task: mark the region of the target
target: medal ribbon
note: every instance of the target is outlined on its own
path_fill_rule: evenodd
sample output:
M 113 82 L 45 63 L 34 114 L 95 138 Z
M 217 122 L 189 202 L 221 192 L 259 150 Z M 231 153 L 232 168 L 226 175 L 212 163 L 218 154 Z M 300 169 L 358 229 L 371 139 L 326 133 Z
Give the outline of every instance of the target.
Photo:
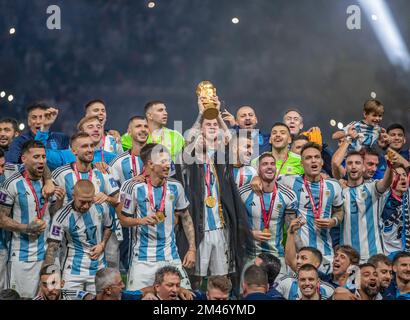
M 44 215 L 48 205 L 48 201 L 46 199 L 42 208 L 40 208 L 40 204 L 39 199 L 35 190 L 30 179 L 27 171 L 26 170 L 23 174 L 24 177 L 33 195 L 36 207 L 36 212 L 37 218 L 41 220 L 42 219 Z
M 133 177 L 137 176 L 136 164 L 136 160 L 135 157 L 136 157 L 132 151 L 131 152 L 131 157 L 132 167 L 133 173 Z
M 156 209 L 156 207 L 154 203 L 153 193 L 153 189 L 151 179 L 150 177 L 147 177 L 147 182 L 149 199 L 151 208 L 153 212 L 157 212 L 158 211 L 163 212 L 165 217 L 166 217 L 165 212 L 165 207 L 166 187 L 166 182 L 163 184 L 162 189 L 162 195 L 160 204 L 159 209 Z
M 316 207 L 313 196 L 308 183 L 308 182 L 305 175 L 304 178 L 304 185 L 309 196 L 310 201 L 312 208 L 313 214 L 314 212 L 314 218 L 319 220 L 322 209 L 323 193 L 324 185 L 324 181 L 322 177 L 320 177 L 320 182 L 319 201 L 318 206 Z
M 206 163 L 205 168 L 206 169 L 205 176 L 205 181 L 207 189 L 207 193 L 208 197 L 212 195 L 211 192 L 211 176 L 210 167 L 209 163 Z
M 77 179 L 77 182 L 82 179 L 78 170 L 77 163 L 73 163 L 73 169 Z M 92 171 L 91 169 L 88 173 L 88 179 L 91 183 L 92 181 Z
M 276 181 L 279 176 L 281 171 L 286 163 L 288 159 L 288 154 L 286 154 L 286 158 L 285 158 L 276 174 L 276 175 L 275 179 Z
M 102 162 L 105 162 L 104 152 L 105 146 L 106 135 L 104 133 L 102 139 L 101 154 Z
M 259 197 L 260 199 L 261 206 L 263 217 L 264 225 L 266 229 L 269 229 L 269 224 L 271 217 L 274 205 L 274 201 L 276 197 L 277 191 L 277 187 L 275 182 L 274 187 L 274 188 L 270 202 L 269 208 L 267 212 L 263 198 L 263 194 Z

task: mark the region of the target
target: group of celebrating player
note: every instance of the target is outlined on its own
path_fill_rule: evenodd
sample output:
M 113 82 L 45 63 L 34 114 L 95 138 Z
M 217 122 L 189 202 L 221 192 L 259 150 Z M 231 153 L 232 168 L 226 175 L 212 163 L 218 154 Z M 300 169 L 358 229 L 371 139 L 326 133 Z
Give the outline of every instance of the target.
M 28 108 L 28 132 L 19 133 L 14 119 L 0 119 L 0 291 L 0 299 L 18 299 L 54 300 L 58 299 L 137 300 L 141 299 L 164 300 L 187 299 L 210 300 L 242 299 L 251 300 L 359 300 L 410 299 L 409 150 L 404 148 L 406 142 L 405 129 L 400 123 L 381 128 L 384 108 L 380 101 L 373 99 L 365 102 L 362 120 L 353 122 L 331 137 L 339 143 L 334 153 L 323 140 L 320 129 L 315 127 L 305 131 L 301 112 L 291 108 L 284 113 L 282 122 L 275 122 L 269 135 L 259 131 L 255 110 L 249 106 L 240 107 L 235 116 L 220 108 L 219 97 L 213 97 L 220 115 L 215 119 L 204 118 L 204 98 L 198 98 L 198 116 L 192 128 L 183 135 L 166 127 L 168 119 L 167 107 L 160 101 L 152 101 L 145 106 L 144 115 L 133 116 L 124 135 L 105 128 L 107 114 L 104 102 L 96 99 L 86 104 L 84 117 L 79 121 L 76 133 L 71 137 L 50 130 L 58 115 L 58 110 L 38 102 Z

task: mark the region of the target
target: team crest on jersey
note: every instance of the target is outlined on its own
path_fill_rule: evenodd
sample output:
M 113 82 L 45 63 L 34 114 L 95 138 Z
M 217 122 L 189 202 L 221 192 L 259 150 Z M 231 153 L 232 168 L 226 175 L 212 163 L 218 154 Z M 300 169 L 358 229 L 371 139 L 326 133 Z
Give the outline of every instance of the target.
M 330 196 L 330 192 L 328 189 L 325 193 L 328 198 Z
M 277 204 L 277 208 L 278 210 L 282 209 L 282 204 L 278 203 L 280 204 Z
M 286 171 L 287 169 L 287 173 L 291 173 L 292 171 L 292 167 L 288 166 L 290 167 L 287 167 Z
M 114 147 L 112 145 L 109 147 L 109 151 L 112 152 L 114 151 Z
M 169 200 L 172 201 L 175 199 L 174 195 L 172 194 L 169 195 Z
M 367 195 L 365 192 L 362 192 L 361 194 L 361 198 L 364 199 L 366 199 Z

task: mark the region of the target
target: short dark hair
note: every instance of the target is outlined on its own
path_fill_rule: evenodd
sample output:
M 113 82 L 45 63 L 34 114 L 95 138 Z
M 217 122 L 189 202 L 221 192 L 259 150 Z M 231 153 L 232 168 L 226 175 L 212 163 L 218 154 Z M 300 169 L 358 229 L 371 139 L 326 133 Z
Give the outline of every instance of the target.
M 0 118 L 0 123 L 10 123 L 12 125 L 13 129 L 15 132 L 19 132 L 18 124 L 16 120 L 12 118 L 2 118 L 1 120 Z
M 170 273 L 176 275 L 181 279 L 182 279 L 182 276 L 180 272 L 176 267 L 169 265 L 168 265 L 161 268 L 156 271 L 155 276 L 154 285 L 161 284 L 164 280 L 165 275 Z
M 268 285 L 268 277 L 267 273 L 264 268 L 254 265 L 250 265 L 246 270 L 244 274 L 244 283 L 245 283 L 249 285 L 264 286 Z
M 298 252 L 299 254 L 302 251 L 307 251 L 311 252 L 318 260 L 320 265 L 322 263 L 323 257 L 322 253 L 317 249 L 313 247 L 306 246 L 301 248 L 300 248 Z
M 301 149 L 301 153 L 299 154 L 303 155 L 304 152 L 308 149 L 313 148 L 317 150 L 321 153 L 322 151 L 322 147 L 318 144 L 313 142 L 310 142 L 306 143 Z
M 347 159 L 349 157 L 354 156 L 358 156 L 362 158 L 363 160 L 364 156 L 364 153 L 360 151 L 353 150 L 349 151 L 346 155 L 345 159 Z
M 294 141 L 303 140 L 309 142 L 309 138 L 305 135 L 304 134 L 300 134 L 292 138 L 292 143 L 296 142 Z
M 390 125 L 389 125 L 386 130 L 386 131 L 388 134 L 391 130 L 398 129 L 402 130 L 404 135 L 406 134 L 405 127 L 402 125 L 398 123 L 394 123 Z
M 70 147 L 72 147 L 74 141 L 80 138 L 89 138 L 90 136 L 89 134 L 83 131 L 78 131 L 77 133 L 73 134 L 70 138 Z
M 33 140 L 27 140 L 22 146 L 21 153 L 22 155 L 29 151 L 30 149 L 34 148 L 38 148 L 45 149 L 45 147 L 43 143 L 39 141 Z
M 57 265 L 53 264 L 47 264 L 43 266 L 40 271 L 40 277 L 44 275 L 51 275 L 57 273 L 55 274 L 59 274 L 61 273 L 60 269 Z
M 408 252 L 402 251 L 398 253 L 397 253 L 394 258 L 393 261 L 394 266 L 401 258 L 410 258 L 410 253 Z
M 273 124 L 271 128 L 271 132 L 272 131 L 274 127 L 281 126 L 286 128 L 290 136 L 291 134 L 290 129 L 285 123 L 281 122 L 277 122 Z
M 159 104 L 166 104 L 162 101 L 158 100 L 152 100 L 154 101 L 149 101 L 144 107 L 144 114 L 146 115 L 153 106 Z
M 373 264 L 368 262 L 366 263 L 361 264 L 358 266 L 360 270 L 366 267 L 371 267 L 375 269 L 376 269 L 376 266 Z
M 383 263 L 389 266 L 392 266 L 392 262 L 386 255 L 382 254 L 376 254 L 369 258 L 367 262 L 372 264 L 376 266 L 380 263 Z
M 260 163 L 264 158 L 269 157 L 274 159 L 276 163 L 276 160 L 272 153 L 270 152 L 265 152 L 261 154 L 258 159 L 258 163 Z
M 39 109 L 43 110 L 44 111 L 48 109 L 49 107 L 49 105 L 44 102 L 35 102 L 31 104 L 26 108 L 26 113 L 28 114 L 34 110 Z
M 104 101 L 100 99 L 93 99 L 86 103 L 85 108 L 86 112 L 90 106 L 96 103 L 100 103 L 104 105 L 104 107 L 106 106 Z
M 299 272 L 300 273 L 302 271 L 315 271 L 318 277 L 318 269 L 314 266 L 311 264 L 304 264 L 300 267 Z
M 135 120 L 146 120 L 146 117 L 144 116 L 137 115 L 132 117 L 131 117 L 128 122 L 128 125 Z
M 260 266 L 265 269 L 266 272 L 268 277 L 268 281 L 269 285 L 272 285 L 275 281 L 280 272 L 281 268 L 281 263 L 279 259 L 275 256 L 271 254 L 264 252 L 256 256 L 262 260 L 262 264 Z
M 149 160 L 152 160 L 152 153 L 155 147 L 158 153 L 166 153 L 170 154 L 168 150 L 165 146 L 159 144 L 153 143 L 149 143 L 151 144 L 147 144 L 141 149 L 141 153 L 140 156 L 143 163 L 145 165 L 147 164 Z
M 335 247 L 334 252 L 341 251 L 348 256 L 351 263 L 351 264 L 358 265 L 360 260 L 360 255 L 352 246 L 346 245 L 339 245 Z
M 5 289 L 0 291 L 0 300 L 20 300 L 21 298 L 18 292 L 12 289 Z
M 360 150 L 360 154 L 361 152 L 363 159 L 365 156 L 366 155 L 371 155 L 379 157 L 379 153 L 373 148 L 364 147 Z
M 284 112 L 283 117 L 284 118 L 287 114 L 291 112 L 295 112 L 299 114 L 301 118 L 302 122 L 303 121 L 303 117 L 302 113 L 298 108 L 292 107 L 288 109 Z
M 229 293 L 232 289 L 232 285 L 231 280 L 226 276 L 217 275 L 213 276 L 210 276 L 208 279 L 207 288 L 208 290 L 213 288 L 218 289 L 223 292 L 225 293 Z

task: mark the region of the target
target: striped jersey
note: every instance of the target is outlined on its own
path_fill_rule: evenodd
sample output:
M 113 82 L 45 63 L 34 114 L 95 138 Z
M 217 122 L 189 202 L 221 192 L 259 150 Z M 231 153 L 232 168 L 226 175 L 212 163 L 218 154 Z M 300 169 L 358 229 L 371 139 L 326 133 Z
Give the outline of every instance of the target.
M 234 180 L 238 189 L 246 185 L 249 185 L 254 177 L 258 175 L 256 169 L 249 165 L 245 165 L 238 168 L 239 167 L 233 167 L 233 174 Z
M 363 120 L 359 121 L 354 121 L 348 124 L 343 130 L 347 136 L 349 128 L 353 126 L 358 134 L 358 138 L 353 140 L 349 146 L 348 151 L 353 151 L 351 150 L 360 151 L 363 147 L 367 147 L 372 148 L 378 139 L 381 131 L 381 126 L 374 126 L 366 124 Z
M 37 219 L 36 204 L 33 194 L 22 173 L 17 172 L 4 182 L 0 192 L 0 204 L 12 208 L 11 217 L 17 222 L 21 224 L 28 224 Z M 11 257 L 11 261 L 30 262 L 44 261 L 46 248 L 46 236 L 47 230 L 37 237 L 31 236 L 24 233 L 16 232 L 12 232 L 11 248 L 10 253 Z M 42 193 L 43 184 L 42 179 L 38 180 L 31 180 L 34 189 L 40 204 L 40 208 L 42 208 L 46 199 L 43 198 Z M 50 217 L 49 208 L 53 201 L 50 200 L 42 218 L 49 226 Z
M 112 228 L 113 221 L 110 212 L 110 206 L 106 203 L 92 205 L 90 209 L 85 213 L 78 212 L 74 207 L 73 202 L 70 202 L 56 213 L 51 224 L 50 230 L 48 235 L 48 239 L 59 241 L 66 239 L 66 252 L 63 260 L 64 262 L 62 268 L 65 274 L 85 276 L 94 275 L 99 270 L 106 267 L 105 254 L 101 254 L 98 260 L 91 260 L 90 255 L 90 250 L 102 241 L 105 228 Z
M 135 166 L 136 172 L 134 173 L 132 162 L 132 156 L 130 151 L 126 151 L 118 155 L 110 164 L 110 172 L 115 180 L 121 185 L 127 180 L 139 175 L 143 172 L 143 164 L 141 159 L 139 156 L 135 156 Z
M 315 219 L 309 195 L 304 185 L 304 181 L 303 176 L 284 176 L 280 177 L 279 182 L 289 187 L 297 196 L 298 207 L 297 214 L 306 222 L 298 231 L 298 233 L 304 246 L 314 247 L 320 251 L 325 256 L 332 256 L 333 254 L 332 241 L 330 233 L 330 229 L 323 229 L 319 230 L 316 228 L 314 223 Z M 324 179 L 324 185 L 322 205 L 322 210 L 320 215 L 320 219 L 331 218 L 332 213 L 332 207 L 340 207 L 343 205 L 342 190 L 341 186 L 336 180 L 330 179 Z M 315 206 L 318 206 L 320 190 L 320 182 L 308 182 L 314 200 Z
M 292 276 L 284 276 L 279 282 L 276 290 L 281 293 L 284 298 L 288 300 L 300 300 L 302 297 L 302 295 L 298 285 L 298 279 Z M 325 282 L 320 281 L 320 294 L 321 300 L 327 300 L 333 295 L 334 289 L 332 286 Z
M 296 194 L 291 190 L 283 185 L 277 184 L 277 192 L 274 200 L 272 212 L 269 223 L 269 229 L 271 233 L 271 240 L 262 242 L 258 241 L 254 241 L 254 251 L 247 253 L 249 257 L 255 258 L 259 254 L 263 252 L 269 253 L 277 256 L 284 257 L 284 249 L 282 244 L 283 236 L 283 229 L 286 213 L 296 212 L 297 208 Z M 248 222 L 250 230 L 262 230 L 265 228 L 261 204 L 261 198 L 253 192 L 250 186 L 243 186 L 239 191 L 246 208 L 248 215 Z M 268 212 L 273 194 L 273 193 L 264 193 L 263 197 L 264 206 Z
M 117 143 L 116 139 L 111 135 L 105 135 L 104 138 L 104 150 L 111 153 L 118 154 L 119 154 L 123 152 L 122 144 L 121 143 Z
M 350 187 L 343 189 L 344 207 L 344 219 L 341 225 L 340 243 L 352 246 L 360 255 L 362 262 L 376 254 L 383 252 L 379 227 L 380 218 L 387 196 L 388 192 L 384 195 L 378 192 L 376 185 L 377 181 L 366 182 L 356 187 Z
M 410 194 L 410 190 L 409 188 L 405 194 L 404 192 L 401 198 L 397 199 L 390 193 L 388 197 L 382 213 L 381 220 L 382 227 L 381 232 L 383 242 L 384 252 L 385 255 L 389 255 L 399 251 L 408 251 L 410 234 L 410 214 L 409 210 Z M 407 242 L 407 248 L 405 247 Z
M 213 207 L 208 207 L 205 203 L 206 199 L 208 196 L 208 191 L 206 183 L 205 178 L 207 171 L 207 166 L 203 165 L 204 178 L 203 182 L 203 186 L 204 193 L 203 197 L 204 209 L 204 231 L 210 231 L 222 228 L 224 227 L 223 221 L 221 218 L 220 198 L 219 183 L 215 169 L 214 165 L 209 165 L 210 173 L 210 189 L 211 195 L 216 201 L 216 205 Z
M 174 211 L 184 211 L 189 205 L 182 184 L 172 179 L 167 180 L 165 202 L 165 221 L 152 226 L 145 225 L 141 225 L 134 229 L 135 233 L 133 239 L 133 256 L 136 261 L 147 261 L 152 262 L 167 261 L 179 259 L 175 238 L 174 227 Z M 121 198 L 123 205 L 123 214 L 127 216 L 131 216 L 139 218 L 143 218 L 149 215 L 155 214 L 159 207 L 162 197 L 163 187 L 152 187 L 152 196 L 154 209 L 151 207 L 147 184 L 128 180 L 121 186 Z
M 71 201 L 73 193 L 74 186 L 77 182 L 77 178 L 75 172 L 73 168 L 73 163 L 66 165 L 58 168 L 52 172 L 52 176 L 54 183 L 63 188 L 66 192 L 66 196 L 64 200 L 64 205 Z M 92 172 L 92 182 L 95 188 L 95 194 L 102 192 L 109 196 L 113 195 L 119 191 L 119 188 L 117 183 L 110 173 L 104 174 L 97 169 L 93 167 Z M 79 172 L 80 179 L 88 180 L 89 176 L 89 172 Z

